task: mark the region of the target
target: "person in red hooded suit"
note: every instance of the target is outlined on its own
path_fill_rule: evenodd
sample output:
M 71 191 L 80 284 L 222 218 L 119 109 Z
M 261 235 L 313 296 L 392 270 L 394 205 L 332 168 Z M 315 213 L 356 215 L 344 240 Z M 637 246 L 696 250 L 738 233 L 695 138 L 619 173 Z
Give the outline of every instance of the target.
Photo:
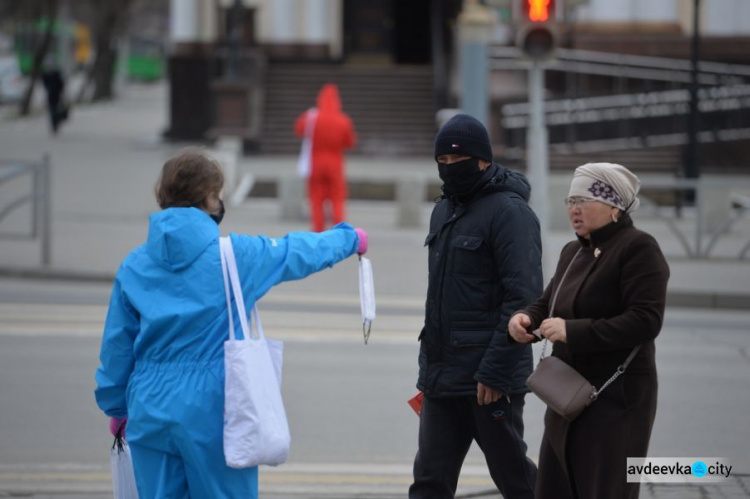
M 312 229 L 319 232 L 326 228 L 324 205 L 326 201 L 330 201 L 332 213 L 332 226 L 345 219 L 345 204 L 348 193 L 344 170 L 344 150 L 352 148 L 356 142 L 356 135 L 352 121 L 341 109 L 341 102 L 337 85 L 329 83 L 322 87 L 317 98 L 317 108 L 308 109 L 298 117 L 295 123 L 295 131 L 298 136 L 303 138 L 307 135 L 312 138 L 312 146 L 310 172 L 308 179 L 308 194 L 310 205 L 310 213 Z

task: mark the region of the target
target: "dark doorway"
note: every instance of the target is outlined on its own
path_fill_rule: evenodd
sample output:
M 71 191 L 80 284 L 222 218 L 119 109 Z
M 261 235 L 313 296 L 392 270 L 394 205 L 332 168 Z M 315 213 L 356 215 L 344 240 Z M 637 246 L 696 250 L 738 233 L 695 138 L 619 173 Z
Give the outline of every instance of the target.
M 343 4 L 344 8 L 344 53 L 348 62 L 377 62 L 407 64 L 429 64 L 431 60 L 430 8 L 432 0 L 345 0 Z
M 394 58 L 396 63 L 405 64 L 428 64 L 431 60 L 431 45 L 430 14 L 431 0 L 394 1 L 395 34 L 394 39 Z
M 345 58 L 350 62 L 379 62 L 384 63 L 393 62 L 394 21 L 393 16 L 393 10 L 394 0 L 347 0 L 342 2 L 344 7 L 344 50 Z

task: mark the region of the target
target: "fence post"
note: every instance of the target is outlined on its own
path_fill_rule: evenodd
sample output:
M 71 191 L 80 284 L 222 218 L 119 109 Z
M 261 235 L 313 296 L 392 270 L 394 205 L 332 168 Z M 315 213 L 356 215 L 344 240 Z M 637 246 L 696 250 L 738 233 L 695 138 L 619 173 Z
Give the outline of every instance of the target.
M 39 232 L 41 255 L 41 262 L 43 266 L 49 266 L 51 263 L 51 177 L 50 158 L 48 153 L 44 155 L 41 163 L 36 168 L 35 182 L 36 186 L 35 205 L 37 206 L 35 215 L 36 220 L 35 225 L 39 228 Z

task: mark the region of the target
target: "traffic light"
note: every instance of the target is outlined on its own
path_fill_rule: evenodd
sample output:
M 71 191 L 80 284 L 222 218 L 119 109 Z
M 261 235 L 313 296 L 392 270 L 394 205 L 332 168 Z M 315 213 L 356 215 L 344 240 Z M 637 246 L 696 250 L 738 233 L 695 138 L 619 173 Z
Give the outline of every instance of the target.
M 555 7 L 556 0 L 518 0 L 522 3 L 521 14 L 521 21 L 518 40 L 517 44 L 525 56 L 533 60 L 541 60 L 550 58 L 554 54 L 557 44 L 557 31 Z

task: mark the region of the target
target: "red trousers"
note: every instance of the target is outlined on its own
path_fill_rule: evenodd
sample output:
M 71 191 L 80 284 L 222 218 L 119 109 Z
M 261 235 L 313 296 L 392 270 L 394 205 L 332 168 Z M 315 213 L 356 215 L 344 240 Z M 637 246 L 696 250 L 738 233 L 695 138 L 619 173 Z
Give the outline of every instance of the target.
M 342 174 L 338 173 L 324 172 L 315 172 L 308 178 L 308 194 L 310 206 L 310 214 L 312 230 L 318 232 L 325 230 L 326 224 L 325 202 L 330 200 L 331 208 L 331 226 L 344 221 L 345 217 L 345 204 L 348 194 L 346 182 Z

